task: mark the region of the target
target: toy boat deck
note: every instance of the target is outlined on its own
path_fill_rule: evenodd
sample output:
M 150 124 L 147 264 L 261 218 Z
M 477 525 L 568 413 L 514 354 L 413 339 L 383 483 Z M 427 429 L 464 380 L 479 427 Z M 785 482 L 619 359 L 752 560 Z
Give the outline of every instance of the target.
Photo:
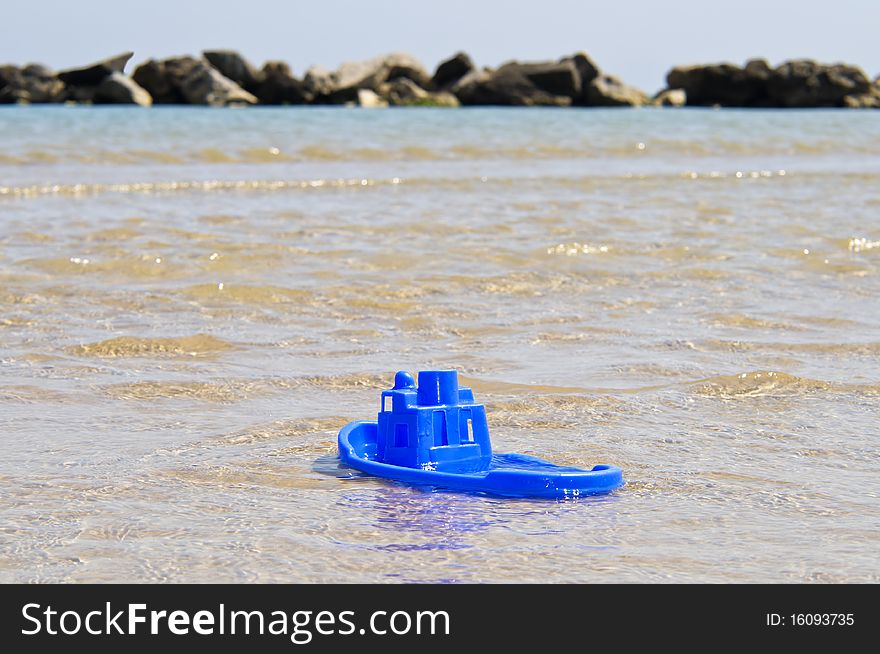
M 589 470 L 555 464 L 523 454 L 492 454 L 484 405 L 475 402 L 470 388 L 459 388 L 456 370 L 420 371 L 418 389 L 412 376 L 405 372 L 397 372 L 394 389 L 382 392 L 382 408 L 376 421 L 355 421 L 343 428 L 337 437 L 341 462 L 365 473 L 402 482 L 505 496 L 559 498 L 609 492 L 624 485 L 622 470 L 615 466 L 597 465 Z
M 339 451 L 342 462 L 365 473 L 398 481 L 458 490 L 516 497 L 539 497 L 560 498 L 608 492 L 623 485 L 622 470 L 614 466 L 596 465 L 590 470 L 556 465 L 538 458 L 516 453 L 494 454 L 487 469 L 479 471 L 457 473 L 397 466 L 375 460 L 377 429 L 377 422 L 358 421 L 348 424 L 339 434 Z

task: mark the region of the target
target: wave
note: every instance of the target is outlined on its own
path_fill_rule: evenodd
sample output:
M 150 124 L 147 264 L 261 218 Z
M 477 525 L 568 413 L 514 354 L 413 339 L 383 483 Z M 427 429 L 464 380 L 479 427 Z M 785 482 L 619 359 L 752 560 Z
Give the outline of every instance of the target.
M 718 351 L 772 351 L 781 352 L 859 356 L 870 357 L 880 355 L 880 342 L 830 343 L 815 343 L 803 342 L 797 343 L 775 342 L 741 341 L 737 340 L 709 339 L 700 344 L 708 349 Z
M 12 197 L 16 198 L 52 195 L 68 195 L 73 196 L 112 193 L 163 193 L 187 191 L 274 191 L 279 190 L 354 187 L 365 187 L 379 185 L 395 185 L 402 182 L 399 177 L 382 180 L 361 178 L 341 179 L 287 180 L 203 180 L 119 183 L 108 184 L 102 183 L 61 184 L 17 186 L 0 186 L 0 197 Z
M 825 392 L 844 393 L 848 394 L 857 393 L 876 395 L 880 394 L 880 384 L 853 384 L 812 379 L 777 371 L 754 371 L 733 375 L 717 376 L 691 383 L 693 392 L 699 395 L 723 399 L 736 399 L 749 397 L 802 395 Z
M 118 337 L 93 343 L 80 345 L 70 348 L 71 353 L 82 356 L 103 357 L 137 357 L 160 356 L 188 356 L 193 357 L 230 349 L 234 346 L 228 342 L 213 336 L 202 334 L 197 334 L 192 336 L 173 338 L 146 338 L 126 336 Z
M 737 184 L 750 181 L 767 182 L 792 175 L 784 170 L 740 170 L 736 171 L 681 172 L 657 171 L 646 173 L 617 173 L 602 171 L 596 174 L 567 176 L 555 174 L 534 176 L 534 171 L 527 177 L 515 175 L 482 176 L 464 176 L 367 177 L 296 179 L 227 179 L 140 181 L 112 183 L 65 183 L 0 186 L 0 198 L 18 199 L 47 196 L 88 196 L 106 194 L 139 194 L 189 192 L 249 192 L 304 191 L 326 189 L 369 189 L 375 187 L 393 187 L 398 185 L 444 187 L 460 190 L 470 190 L 486 184 L 505 187 L 514 187 L 535 184 L 583 190 L 611 183 L 628 182 L 638 184 L 666 185 L 676 180 L 687 180 L 699 182 L 707 180 Z M 879 173 L 830 171 L 797 173 L 802 184 L 833 177 L 841 183 L 878 183 Z M 607 254 L 609 245 L 572 242 L 553 244 L 551 254 Z M 854 237 L 844 244 L 851 252 L 860 253 L 879 248 L 876 241 Z
M 792 324 L 759 318 L 737 313 L 714 313 L 709 318 L 712 324 L 718 326 L 744 329 L 765 330 L 800 331 L 804 330 L 805 328 Z
M 862 141 L 825 139 L 821 141 L 771 138 L 748 140 L 720 139 L 689 139 L 647 138 L 643 141 L 601 138 L 581 138 L 554 143 L 560 136 L 556 134 L 523 143 L 485 142 L 478 145 L 466 142 L 437 144 L 441 134 L 428 134 L 423 141 L 404 143 L 389 141 L 382 144 L 358 145 L 351 143 L 318 143 L 296 146 L 277 145 L 203 146 L 194 141 L 190 146 L 169 142 L 166 147 L 97 147 L 73 142 L 60 145 L 23 146 L 20 151 L 7 151 L 0 156 L 0 165 L 52 165 L 75 164 L 117 166 L 122 165 L 257 164 L 292 162 L 479 161 L 496 159 L 519 160 L 539 160 L 562 159 L 578 160 L 628 158 L 644 159 L 678 157 L 696 158 L 729 157 L 764 157 L 875 156 L 880 153 L 875 141 L 869 138 Z
M 258 285 L 230 284 L 221 282 L 214 284 L 200 284 L 187 287 L 181 290 L 183 294 L 198 301 L 224 300 L 247 304 L 256 304 L 309 303 L 313 298 L 313 294 L 305 290 L 269 285 Z
M 278 440 L 289 442 L 294 439 L 300 442 L 293 447 L 300 451 L 306 448 L 301 442 L 304 437 L 319 435 L 324 436 L 326 441 L 335 446 L 336 435 L 339 429 L 356 418 L 343 416 L 330 416 L 304 418 L 293 420 L 281 420 L 266 424 L 257 425 L 210 441 L 205 447 L 214 447 L 218 445 L 249 445 L 269 441 Z

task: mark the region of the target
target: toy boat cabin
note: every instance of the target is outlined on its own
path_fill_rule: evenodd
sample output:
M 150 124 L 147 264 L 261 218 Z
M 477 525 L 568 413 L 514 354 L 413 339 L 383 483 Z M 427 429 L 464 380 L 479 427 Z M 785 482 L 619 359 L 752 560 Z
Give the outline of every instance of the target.
M 457 371 L 453 370 L 419 371 L 417 388 L 412 375 L 404 371 L 397 372 L 393 389 L 383 391 L 381 397 L 382 406 L 378 416 L 376 452 L 376 460 L 392 465 L 444 472 L 473 472 L 488 469 L 492 454 L 484 405 L 475 402 L 472 389 L 458 386 Z

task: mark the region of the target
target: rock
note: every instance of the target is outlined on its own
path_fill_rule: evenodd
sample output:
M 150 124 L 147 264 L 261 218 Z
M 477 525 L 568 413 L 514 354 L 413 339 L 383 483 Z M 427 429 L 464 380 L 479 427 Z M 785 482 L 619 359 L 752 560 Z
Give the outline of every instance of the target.
M 238 84 L 225 77 L 205 60 L 186 56 L 172 58 L 161 61 L 150 60 L 136 69 L 132 79 L 150 94 L 156 104 L 191 104 L 217 106 L 224 106 L 232 104 L 254 104 L 258 101 L 255 96 L 241 88 Z
M 366 108 L 382 108 L 388 106 L 388 102 L 383 99 L 375 92 L 369 89 L 358 89 L 356 98 L 357 96 L 356 104 L 361 107 Z
M 422 102 L 419 106 L 454 108 L 459 107 L 461 104 L 456 96 L 450 92 L 442 91 L 430 92 L 430 94 L 426 101 Z
M 12 65 L 2 65 L 0 68 L 0 103 L 14 103 L 18 101 L 17 96 L 22 77 L 20 69 L 16 66 Z
M 584 97 L 588 106 L 641 106 L 648 101 L 647 95 L 639 89 L 625 84 L 617 78 L 609 75 L 600 75 L 591 81 L 585 92 Z
M 180 89 L 181 94 L 189 104 L 215 106 L 226 106 L 238 104 L 256 104 L 257 100 L 255 96 L 243 89 L 237 84 L 224 76 L 216 69 L 204 62 L 199 62 L 181 82 Z
M 576 98 L 581 95 L 581 78 L 576 66 L 572 60 L 564 60 L 559 62 L 548 62 L 526 63 L 511 62 L 498 69 L 498 73 L 509 70 L 518 70 L 539 89 L 552 95 Z
M 20 72 L 17 66 L 7 64 L 5 65 L 0 65 L 0 90 L 6 87 L 12 80 L 16 79 Z
M 455 96 L 447 92 L 430 92 L 418 86 L 409 78 L 397 78 L 380 86 L 379 95 L 391 105 L 396 106 L 423 106 L 446 107 L 456 107 L 460 104 Z
M 587 85 L 594 79 L 599 76 L 600 72 L 599 68 L 585 52 L 579 52 L 569 57 L 563 58 L 561 62 L 570 61 L 578 71 L 583 88 Z
M 571 104 L 571 98 L 567 96 L 555 95 L 541 89 L 529 79 L 519 65 L 502 67 L 496 71 L 473 71 L 458 81 L 450 90 L 463 105 L 533 106 L 567 106 Z
M 95 94 L 97 87 L 95 86 L 69 86 L 65 89 L 63 102 L 70 102 L 80 104 L 92 104 L 94 101 Z
M 126 63 L 133 57 L 133 52 L 126 52 L 82 68 L 66 70 L 58 73 L 57 77 L 68 86 L 96 86 L 114 72 L 123 73 Z
M 870 90 L 866 93 L 849 95 L 844 97 L 844 106 L 850 108 L 869 108 L 880 109 L 880 77 L 872 83 Z
M 64 101 L 64 83 L 60 80 L 46 67 L 38 64 L 30 64 L 21 69 L 14 66 L 3 66 L 0 75 L 2 79 L 0 86 L 0 104 L 17 103 L 51 103 Z
M 430 83 L 430 77 L 418 61 L 406 54 L 396 53 L 360 62 L 348 62 L 343 64 L 335 71 L 331 72 L 319 67 L 313 67 L 307 70 L 304 82 L 306 91 L 313 95 L 315 102 L 332 104 L 358 101 L 358 91 L 362 89 L 377 91 L 381 84 L 397 78 L 405 78 L 410 79 L 423 88 Z
M 431 87 L 435 89 L 446 89 L 450 87 L 466 75 L 476 69 L 469 55 L 463 52 L 458 52 L 450 58 L 440 63 L 437 68 L 431 80 Z
M 393 80 L 397 78 L 404 78 L 409 79 L 424 88 L 430 84 L 431 76 L 419 61 L 413 57 L 409 55 L 401 53 L 394 53 L 383 58 L 383 64 L 388 70 L 387 74 L 384 81 Z
M 824 65 L 811 60 L 789 61 L 772 70 L 765 60 L 756 59 L 748 61 L 743 68 L 728 63 L 673 68 L 667 76 L 668 87 L 685 89 L 688 105 L 710 105 L 756 107 L 832 107 L 870 103 L 871 82 L 859 68 L 842 64 Z
M 751 59 L 746 62 L 743 70 L 744 70 L 749 79 L 761 82 L 765 82 L 769 79 L 772 69 L 765 59 Z
M 565 57 L 559 61 L 564 62 L 569 62 L 577 69 L 581 89 L 580 94 L 574 98 L 574 104 L 583 106 L 589 104 L 587 97 L 587 91 L 591 82 L 599 76 L 600 72 L 598 67 L 586 53 L 579 52 L 569 57 Z
M 331 94 L 347 95 L 361 89 L 375 90 L 379 84 L 387 81 L 389 70 L 382 59 L 373 59 L 363 62 L 350 62 L 344 63 L 333 73 Z
M 467 93 L 469 88 L 475 85 L 486 83 L 491 76 L 492 70 L 488 68 L 482 69 L 475 69 L 471 71 L 451 85 L 448 90 L 458 97 L 459 93 Z
M 155 104 L 184 104 L 185 100 L 180 90 L 181 82 L 197 63 L 197 60 L 191 57 L 179 57 L 159 61 L 151 59 L 137 67 L 132 75 L 132 79 L 150 94 Z
M 312 98 L 327 98 L 332 92 L 334 87 L 333 72 L 319 65 L 313 65 L 308 68 L 304 74 L 303 83 L 305 92 Z
M 114 72 L 103 80 L 96 88 L 93 97 L 93 102 L 97 104 L 133 104 L 143 106 L 152 106 L 152 99 L 149 93 L 130 78 L 119 72 Z
M 232 50 L 209 50 L 203 52 L 204 58 L 224 76 L 250 92 L 254 90 L 261 80 L 261 76 L 254 67 L 237 52 Z
M 686 92 L 682 89 L 667 89 L 660 92 L 652 99 L 651 104 L 655 106 L 674 107 L 680 107 L 686 105 L 687 101 L 687 97 Z
M 51 69 L 46 66 L 41 64 L 32 63 L 27 65 L 20 70 L 22 74 L 27 77 L 42 78 L 56 78 Z
M 767 104 L 767 94 L 766 83 L 771 71 L 765 60 L 751 60 L 744 69 L 732 64 L 724 63 L 701 66 L 679 67 L 673 68 L 667 75 L 668 88 L 685 90 L 688 105 L 707 106 L 717 105 L 745 107 L 750 106 L 762 106 Z
M 304 84 L 293 76 L 289 66 L 283 62 L 267 62 L 260 73 L 261 80 L 252 91 L 261 104 L 277 105 L 300 104 L 310 101 L 310 97 L 305 90 Z
M 415 105 L 429 97 L 429 93 L 410 80 L 405 78 L 399 78 L 391 82 L 388 82 L 380 86 L 380 95 L 388 101 L 390 105 L 399 106 L 404 106 Z
M 880 93 L 868 93 L 870 94 L 851 95 L 844 97 L 844 106 L 848 108 L 865 109 L 880 109 Z
M 768 94 L 772 103 L 777 106 L 788 107 L 827 107 L 844 106 L 846 96 L 860 96 L 871 92 L 871 83 L 863 71 L 857 67 L 843 64 L 823 65 L 811 60 L 792 60 L 784 63 L 772 71 L 767 82 Z

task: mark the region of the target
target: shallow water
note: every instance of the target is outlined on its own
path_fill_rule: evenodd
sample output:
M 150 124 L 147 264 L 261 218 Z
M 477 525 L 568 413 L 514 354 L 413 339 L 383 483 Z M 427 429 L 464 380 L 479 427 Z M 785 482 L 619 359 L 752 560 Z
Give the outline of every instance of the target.
M 880 581 L 880 306 L 880 113 L 847 111 L 573 110 L 402 110 L 8 107 L 0 110 L 0 505 L 0 581 L 700 581 Z M 455 366 L 487 406 L 495 450 L 524 452 L 569 465 L 616 464 L 624 469 L 628 485 L 612 495 L 555 502 L 500 499 L 421 490 L 364 477 L 337 465 L 334 436 L 347 421 L 372 417 L 395 370 Z

